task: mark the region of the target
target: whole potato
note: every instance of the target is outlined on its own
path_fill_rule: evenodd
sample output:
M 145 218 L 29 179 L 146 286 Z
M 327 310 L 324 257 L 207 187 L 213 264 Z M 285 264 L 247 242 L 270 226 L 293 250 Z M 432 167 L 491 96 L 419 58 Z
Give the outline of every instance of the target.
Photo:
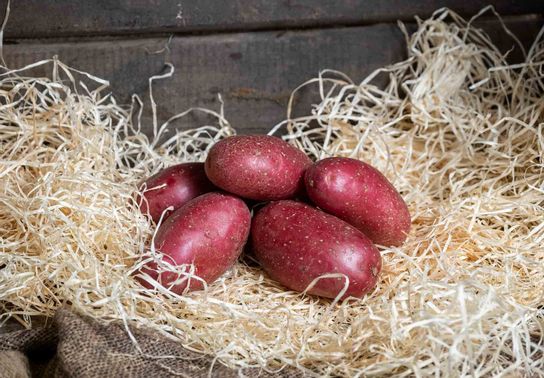
M 254 135 L 252 136 L 236 136 L 227 138 L 216 143 L 211 149 L 205 163 L 205 169 L 209 179 L 217 186 L 224 190 L 238 195 L 245 198 L 262 201 L 291 198 L 304 190 L 303 175 L 306 168 L 311 164 L 311 160 L 301 151 L 279 138 L 265 135 Z
M 145 214 L 149 214 L 155 223 L 159 221 L 162 213 L 171 205 L 174 209 L 179 208 L 192 199 L 200 195 L 214 190 L 214 186 L 208 179 L 205 173 L 204 167 L 204 163 L 181 163 L 167 168 L 148 178 L 141 186 L 145 200 L 137 199 L 140 204 L 141 211 Z M 171 210 L 165 214 L 165 219 L 171 214 Z
M 315 278 L 328 273 L 341 273 L 349 278 L 349 286 L 343 298 L 350 296 L 361 297 L 375 286 L 381 267 L 381 257 L 379 251 L 365 235 L 347 223 L 333 216 L 316 209 L 309 205 L 293 201 L 277 201 L 269 204 L 260 210 L 254 217 L 252 224 L 251 240 L 254 252 L 265 271 L 274 279 L 292 290 L 304 291 Z M 329 298 L 335 298 L 345 286 L 345 277 L 320 279 L 308 293 Z
M 370 238 L 374 243 L 386 246 L 399 246 L 404 242 L 410 229 L 411 223 L 410 215 L 405 202 L 390 182 L 377 170 L 371 166 L 358 160 L 347 158 L 328 158 L 317 162 L 305 172 L 305 181 L 307 193 L 312 202 L 323 210 L 344 220 L 357 228 Z
M 165 255 L 165 260 L 174 265 L 193 264 L 196 275 L 209 283 L 213 282 L 232 266 L 239 256 L 247 240 L 251 222 L 249 209 L 242 200 L 231 195 L 214 192 L 202 195 L 192 200 L 174 212 L 159 228 L 155 236 L 154 245 L 156 250 Z M 172 285 L 179 276 L 174 272 L 166 272 L 158 273 L 156 263 L 152 262 L 143 268 L 142 272 L 146 273 L 171 291 L 178 294 L 182 293 L 188 285 L 187 280 Z M 190 283 L 189 290 L 198 290 L 204 288 L 201 281 L 193 279 Z M 140 281 L 145 286 L 151 289 L 151 285 L 140 277 Z

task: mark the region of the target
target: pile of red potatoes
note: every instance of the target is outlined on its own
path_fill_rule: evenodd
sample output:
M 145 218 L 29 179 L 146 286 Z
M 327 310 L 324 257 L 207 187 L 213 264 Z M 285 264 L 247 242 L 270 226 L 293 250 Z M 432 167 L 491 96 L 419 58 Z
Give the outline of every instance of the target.
M 381 173 L 366 163 L 351 158 L 327 158 L 314 163 L 301 151 L 279 138 L 265 135 L 228 137 L 212 146 L 205 163 L 185 163 L 166 168 L 143 183 L 138 201 L 142 210 L 159 226 L 154 239 L 154 249 L 174 266 L 193 266 L 194 274 L 203 280 L 182 278 L 176 271 L 161 271 L 154 262 L 147 263 L 141 271 L 172 292 L 180 294 L 187 290 L 203 289 L 203 281 L 209 284 L 226 272 L 239 257 L 247 242 L 251 247 L 251 252 L 270 277 L 290 289 L 303 292 L 313 283 L 307 293 L 335 299 L 345 288 L 342 298 L 361 297 L 376 285 L 381 268 L 381 255 L 375 245 L 398 246 L 403 243 L 410 229 L 410 216 L 407 206 L 397 191 Z M 140 282 L 149 289 L 154 285 L 143 275 L 138 275 Z M 252 218 L 248 203 L 253 205 L 255 213 Z

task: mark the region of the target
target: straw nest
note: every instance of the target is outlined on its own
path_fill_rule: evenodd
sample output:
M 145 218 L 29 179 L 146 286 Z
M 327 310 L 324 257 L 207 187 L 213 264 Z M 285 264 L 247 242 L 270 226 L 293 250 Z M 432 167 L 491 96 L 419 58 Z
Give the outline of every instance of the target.
M 166 141 L 158 142 L 173 119 L 161 127 L 154 120 L 155 134 L 148 138 L 139 132 L 140 101 L 135 97 L 132 106 L 120 106 L 106 91 L 106 82 L 70 68 L 56 60 L 37 62 L 52 67 L 52 79 L 25 77 L 26 69 L 6 71 L 0 78 L 0 301 L 4 320 L 11 317 L 30 325 L 32 315 L 52 315 L 59 306 L 69 305 L 76 311 L 106 321 L 116 320 L 152 328 L 179 340 L 190 349 L 215 355 L 220 362 L 233 367 L 260 367 L 274 372 L 289 364 L 314 375 L 440 375 L 543 374 L 544 280 L 544 46 L 542 30 L 521 64 L 511 66 L 483 32 L 446 9 L 425 21 L 418 20 L 419 29 L 407 39 L 409 59 L 375 72 L 358 85 L 339 73 L 325 71 L 311 82 L 318 84 L 322 101 L 313 106 L 308 116 L 286 121 L 273 129 L 314 157 L 355 156 L 376 166 L 390 178 L 410 206 L 414 226 L 405 246 L 381 249 L 385 266 L 377 289 L 364 298 L 337 303 L 290 292 L 268 278 L 259 268 L 241 262 L 205 291 L 178 296 L 160 290 L 151 293 L 132 279 L 153 236 L 153 226 L 140 214 L 131 199 L 140 180 L 175 162 L 203 160 L 209 147 L 217 140 L 234 133 L 222 114 L 207 111 L 218 119 L 215 125 L 178 133 Z M 371 83 L 377 75 L 387 75 L 388 85 L 380 88 Z M 75 77 L 85 77 L 86 87 Z

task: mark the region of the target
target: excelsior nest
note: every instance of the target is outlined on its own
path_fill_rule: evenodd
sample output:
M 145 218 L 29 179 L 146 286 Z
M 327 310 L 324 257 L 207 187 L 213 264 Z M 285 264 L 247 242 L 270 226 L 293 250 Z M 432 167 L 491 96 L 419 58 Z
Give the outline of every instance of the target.
M 407 39 L 409 59 L 380 70 L 357 85 L 339 73 L 326 71 L 313 81 L 319 84 L 321 99 L 308 116 L 289 120 L 275 128 L 286 130 L 284 137 L 316 158 L 333 155 L 358 157 L 378 167 L 392 180 L 410 206 L 414 228 L 405 246 L 382 249 L 384 268 L 378 288 L 364 299 L 336 303 L 290 292 L 269 279 L 260 269 L 239 262 L 228 274 L 205 290 L 177 297 L 165 291 L 151 295 L 132 278 L 153 235 L 152 227 L 130 202 L 140 180 L 175 162 L 204 159 L 208 148 L 217 140 L 235 133 L 221 114 L 215 114 L 219 124 L 178 133 L 165 142 L 158 142 L 168 124 L 156 128 L 153 139 L 139 133 L 137 97 L 131 107 L 122 107 L 104 92 L 105 82 L 87 74 L 88 79 L 100 85 L 94 90 L 77 83 L 73 75 L 82 74 L 55 60 L 37 63 L 53 65 L 52 80 L 23 76 L 25 69 L 8 71 L 0 76 L 0 302 L 5 315 L 29 324 L 33 315 L 50 315 L 64 303 L 77 311 L 105 321 L 117 320 L 150 327 L 180 340 L 191 349 L 216 355 L 219 361 L 234 367 L 259 366 L 272 371 L 289 364 L 315 375 L 429 375 L 544 374 L 544 322 L 541 307 L 544 302 L 544 28 L 521 64 L 510 65 L 482 31 L 445 9 L 428 20 L 419 22 L 419 29 Z M 370 83 L 377 74 L 388 75 L 389 83 L 382 89 Z

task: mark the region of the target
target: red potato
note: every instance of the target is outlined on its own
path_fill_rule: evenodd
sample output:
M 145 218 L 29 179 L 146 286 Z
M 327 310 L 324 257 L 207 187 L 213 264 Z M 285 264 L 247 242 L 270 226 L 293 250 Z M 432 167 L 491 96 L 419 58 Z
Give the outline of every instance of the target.
M 271 277 L 292 290 L 303 292 L 315 278 L 328 273 L 340 273 L 349 277 L 349 286 L 343 298 L 350 296 L 361 297 L 376 285 L 381 266 L 381 257 L 379 251 L 365 235 L 347 223 L 333 216 L 316 209 L 309 205 L 293 201 L 279 201 L 268 204 L 255 215 L 252 224 L 251 240 L 255 254 L 264 269 Z M 344 287 L 346 281 L 344 277 L 320 279 L 308 293 L 334 299 Z
M 174 265 L 193 264 L 196 275 L 210 284 L 228 270 L 238 258 L 247 240 L 251 222 L 249 209 L 242 200 L 231 195 L 213 192 L 197 197 L 173 213 L 158 229 L 154 243 L 156 250 L 165 255 L 164 260 Z M 175 293 L 180 294 L 187 288 L 188 280 L 170 286 L 179 278 L 177 273 L 172 271 L 158 273 L 156 263 L 152 262 L 141 270 Z M 190 283 L 190 290 L 198 290 L 204 288 L 201 281 L 193 279 Z M 153 287 L 140 276 L 139 281 L 147 288 Z
M 368 236 L 374 243 L 386 246 L 400 246 L 405 240 L 410 229 L 411 223 L 409 211 L 406 204 L 400 195 L 388 180 L 377 170 L 371 166 L 358 160 L 346 158 L 328 158 L 317 162 L 305 172 L 305 181 L 307 194 L 313 203 L 323 210 L 340 218 L 354 226 Z
M 176 210 L 181 207 L 189 201 L 198 196 L 214 190 L 214 186 L 208 179 L 204 170 L 204 163 L 184 163 L 169 167 L 159 172 L 145 181 L 145 190 L 143 194 L 145 200 L 141 201 L 140 210 L 145 214 L 149 214 L 154 222 L 157 224 L 164 210 L 171 206 Z M 172 213 L 170 210 L 165 216 L 162 221 Z M 140 203 L 140 197 L 136 200 Z
M 238 195 L 245 198 L 262 201 L 291 198 L 304 191 L 303 174 L 306 168 L 311 165 L 311 160 L 301 151 L 276 137 L 260 135 L 252 136 L 235 136 L 219 141 L 211 149 L 205 163 L 205 169 L 209 179 L 217 186 L 224 190 Z

